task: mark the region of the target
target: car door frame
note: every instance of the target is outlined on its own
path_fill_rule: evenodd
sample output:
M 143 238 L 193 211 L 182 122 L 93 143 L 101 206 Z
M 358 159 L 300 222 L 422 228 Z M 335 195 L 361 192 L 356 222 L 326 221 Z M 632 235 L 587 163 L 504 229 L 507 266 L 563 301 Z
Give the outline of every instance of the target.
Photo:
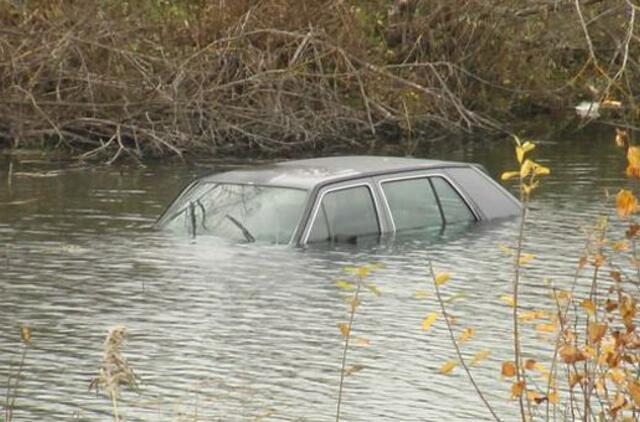
M 400 173 L 395 173 L 380 175 L 373 178 L 382 204 L 384 204 L 384 210 L 386 218 L 389 222 L 390 233 L 396 234 L 396 227 L 388 200 L 382 187 L 382 183 L 425 178 L 440 177 L 446 181 L 460 197 L 468 208 L 477 222 L 482 220 L 481 214 L 478 211 L 476 204 L 465 193 L 447 173 L 445 169 L 430 169 L 425 170 L 411 171 Z M 444 218 L 446 223 L 446 217 L 440 203 L 440 199 L 436 190 L 432 187 L 440 209 L 441 214 Z
M 390 233 L 391 223 L 389 220 L 389 216 L 382 204 L 383 199 L 380 195 L 380 192 L 373 178 L 369 177 L 360 178 L 326 184 L 317 189 L 313 199 L 312 205 L 306 219 L 306 222 L 300 236 L 300 241 L 298 242 L 300 246 L 307 246 L 308 240 L 312 229 L 319 212 L 320 206 L 325 195 L 331 192 L 363 186 L 369 189 L 373 202 L 381 238 Z

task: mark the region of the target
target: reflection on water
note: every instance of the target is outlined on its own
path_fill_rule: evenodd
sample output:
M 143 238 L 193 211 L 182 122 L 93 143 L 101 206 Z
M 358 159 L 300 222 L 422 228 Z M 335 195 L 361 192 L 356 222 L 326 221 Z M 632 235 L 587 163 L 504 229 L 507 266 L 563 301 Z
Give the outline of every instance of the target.
M 473 370 L 493 405 L 508 420 L 516 409 L 508 399 L 508 384 L 499 380 L 499 363 L 510 355 L 511 341 L 510 309 L 499 298 L 510 291 L 510 259 L 496 246 L 513 242 L 516 221 L 477 226 L 465 233 L 446 233 L 439 239 L 408 239 L 356 249 L 350 248 L 298 250 L 167 236 L 148 229 L 158 214 L 188 180 L 206 170 L 202 166 L 170 165 L 145 168 L 68 169 L 55 177 L 15 176 L 9 185 L 5 176 L 0 189 L 0 296 L 2 300 L 0 343 L 0 393 L 3 397 L 8 369 L 20 359 L 19 331 L 22 324 L 30 324 L 34 334 L 17 403 L 16 420 L 106 419 L 111 409 L 107 400 L 86 390 L 101 360 L 101 344 L 110 325 L 125 324 L 131 331 L 125 354 L 143 382 L 140 394 L 125 392 L 121 409 L 129 420 L 330 420 L 334 414 L 342 343 L 337 324 L 347 319 L 346 293 L 333 284 L 345 276 L 343 266 L 373 262 L 385 264 L 370 277 L 383 294 L 365 293 L 355 321 L 354 336 L 369 339 L 354 345 L 347 362 L 364 366 L 363 370 L 345 379 L 344 420 L 478 420 L 486 412 L 458 367 L 450 376 L 437 372 L 445 361 L 454 357 L 444 324 L 436 322 L 427 334 L 420 330 L 421 319 L 436 308 L 425 264 L 431 259 L 437 268 L 450 270 L 455 278 L 445 288 L 458 330 L 473 326 L 478 334 L 462 348 L 468 357 L 488 348 L 492 354 Z M 525 308 L 551 306 L 543 280 L 548 277 L 560 285 L 569 283 L 584 239 L 579 226 L 589 223 L 601 208 L 604 189 L 623 186 L 624 157 L 607 139 L 593 138 L 539 144 L 540 161 L 553 170 L 536 197 L 526 250 L 537 255 L 536 262 L 525 274 L 522 302 Z M 436 157 L 480 162 L 494 175 L 514 167 L 511 147 L 506 145 L 446 146 Z M 524 347 L 531 355 L 543 355 L 550 348 L 531 335 Z M 47 171 L 46 164 L 15 163 L 14 171 Z

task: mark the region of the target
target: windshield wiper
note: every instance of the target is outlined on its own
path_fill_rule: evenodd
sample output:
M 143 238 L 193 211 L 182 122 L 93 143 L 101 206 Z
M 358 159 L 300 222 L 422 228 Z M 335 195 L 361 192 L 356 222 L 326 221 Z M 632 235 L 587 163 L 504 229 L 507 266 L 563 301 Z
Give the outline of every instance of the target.
M 195 240 L 196 236 L 197 228 L 195 211 L 195 207 L 194 203 L 191 201 L 189 202 L 190 220 L 192 232 L 192 236 Z
M 228 219 L 241 230 L 243 234 L 247 241 L 251 243 L 255 242 L 255 238 L 251 233 L 242 223 L 232 216 L 228 214 L 225 214 L 225 217 Z

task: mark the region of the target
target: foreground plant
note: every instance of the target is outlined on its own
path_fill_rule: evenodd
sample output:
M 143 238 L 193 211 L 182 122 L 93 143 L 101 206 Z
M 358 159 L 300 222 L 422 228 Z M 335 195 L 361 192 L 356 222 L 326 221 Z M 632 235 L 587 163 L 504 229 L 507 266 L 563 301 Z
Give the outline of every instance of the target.
M 22 352 L 20 362 L 16 374 L 12 377 L 12 373 L 9 373 L 7 383 L 4 410 L 4 422 L 9 422 L 13 420 L 13 412 L 15 408 L 16 399 L 18 394 L 18 389 L 21 378 L 22 380 L 22 375 L 28 350 L 31 345 L 31 331 L 29 327 L 25 325 L 21 330 Z
M 463 343 L 473 336 L 474 330 L 470 328 L 465 329 L 456 340 L 454 335 L 449 316 L 448 316 L 445 305 L 440 292 L 440 286 L 448 282 L 451 276 L 447 273 L 436 273 L 433 268 L 430 262 L 429 270 L 435 289 L 437 299 L 440 305 L 442 315 L 446 323 L 448 332 L 455 350 L 458 361 L 464 369 L 470 382 L 481 400 L 495 421 L 500 421 L 500 419 L 493 409 L 476 383 L 467 363 L 465 361 L 460 350 L 459 343 Z M 454 368 L 454 361 L 449 361 L 441 368 L 441 372 L 447 373 Z M 429 322 L 429 327 L 436 318 L 438 314 L 432 314 L 424 320 Z M 471 364 L 476 363 L 480 355 L 476 354 Z M 425 327 L 425 322 L 423 322 L 423 328 L 428 330 L 428 326 Z
M 522 266 L 532 259 L 533 255 L 523 253 L 523 245 L 527 215 L 531 194 L 539 186 L 539 177 L 549 175 L 551 170 L 525 157 L 536 147 L 534 143 L 529 141 L 523 142 L 517 137 L 513 137 L 516 143 L 515 151 L 517 160 L 520 166 L 519 171 L 504 172 L 500 178 L 505 181 L 515 177 L 519 177 L 519 188 L 522 210 L 516 248 L 513 254 L 514 275 L 513 284 L 513 327 L 514 349 L 516 383 L 512 387 L 512 395 L 518 399 L 522 421 L 526 419 L 525 407 L 522 393 L 526 386 L 520 342 L 520 333 L 518 316 L 519 304 L 519 289 Z
M 344 339 L 344 344 L 341 362 L 339 387 L 336 410 L 336 422 L 340 421 L 340 415 L 345 377 L 364 369 L 364 366 L 356 364 L 347 367 L 346 363 L 356 312 L 361 303 L 360 295 L 363 287 L 373 293 L 374 295 L 378 296 L 382 293 L 375 284 L 366 280 L 371 271 L 380 268 L 380 264 L 373 264 L 357 267 L 346 267 L 345 271 L 351 274 L 355 277 L 355 282 L 343 280 L 336 281 L 336 286 L 343 290 L 349 291 L 353 291 L 353 295 L 347 299 L 349 312 L 349 318 L 347 323 L 339 323 L 338 327 Z M 368 344 L 368 340 L 364 338 L 358 338 L 360 344 Z
M 121 386 L 124 385 L 137 390 L 137 383 L 134 371 L 129 366 L 125 358 L 122 353 L 122 350 L 127 332 L 124 326 L 118 325 L 110 329 L 104 343 L 104 353 L 103 362 L 98 374 L 90 383 L 89 390 L 94 389 L 98 393 L 101 388 L 111 401 L 113 412 L 113 417 L 116 422 L 120 420 L 117 403 L 121 392 Z
M 615 197 L 616 212 L 622 224 L 622 235 L 615 232 L 616 227 L 607 215 L 601 215 L 587 233 L 587 240 L 576 269 L 570 290 L 563 290 L 548 282 L 550 304 L 546 310 L 541 302 L 539 308 L 524 310 L 519 305 L 519 285 L 524 267 L 535 257 L 524 252 L 523 247 L 528 205 L 532 192 L 539 186 L 539 177 L 550 174 L 549 169 L 527 158 L 527 154 L 535 148 L 534 143 L 516 140 L 516 156 L 521 170 L 503 173 L 502 180 L 518 178 L 523 210 L 515 248 L 501 247 L 513 259 L 514 271 L 513 294 L 505 297 L 505 301 L 513 310 L 514 360 L 501 363 L 501 377 L 511 382 L 511 398 L 518 401 L 520 417 L 523 422 L 532 420 L 635 421 L 640 415 L 640 335 L 637 330 L 637 295 L 640 288 L 640 261 L 637 254 L 636 241 L 640 231 L 640 225 L 635 220 L 635 214 L 639 211 L 638 200 L 633 191 L 621 189 Z M 527 355 L 522 350 L 521 336 L 522 324 L 531 324 L 542 341 L 550 341 L 554 347 L 548 366 Z M 626 172 L 629 177 L 635 177 L 636 160 L 634 154 L 628 154 L 629 165 Z M 464 364 L 456 339 L 451 335 L 460 363 L 466 368 L 470 381 L 475 385 L 470 372 Z M 432 273 L 438 299 L 446 316 L 446 311 L 440 294 L 438 277 Z M 579 290 L 579 284 L 584 278 L 589 283 Z

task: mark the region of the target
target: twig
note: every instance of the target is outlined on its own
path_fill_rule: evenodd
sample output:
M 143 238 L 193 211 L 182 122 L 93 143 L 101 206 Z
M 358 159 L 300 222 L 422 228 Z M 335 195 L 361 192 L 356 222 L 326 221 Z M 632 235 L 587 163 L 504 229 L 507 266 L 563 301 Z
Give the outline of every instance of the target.
M 362 279 L 362 275 L 358 274 L 357 279 L 357 285 L 351 304 L 349 321 L 342 354 L 340 374 L 340 380 L 336 411 L 336 422 L 339 422 L 340 418 L 341 405 L 342 401 L 345 372 L 347 353 L 354 320 L 355 316 L 355 312 L 358 305 L 359 295 L 361 289 Z
M 458 344 L 453 333 L 453 332 L 444 303 L 441 297 L 438 284 L 436 282 L 436 277 L 431 260 L 429 262 L 429 268 L 433 283 L 435 287 L 436 296 L 441 308 L 442 314 L 447 326 L 447 329 L 459 360 L 476 392 L 483 403 L 492 416 L 495 421 L 500 421 L 500 419 L 493 409 L 476 383 L 463 357 Z
M 522 205 L 516 251 L 514 259 L 514 272 L 513 295 L 513 319 L 514 343 L 513 341 L 516 371 L 516 381 L 520 382 L 523 377 L 519 334 L 518 311 L 519 286 L 521 269 L 520 260 L 522 253 L 525 223 L 526 221 L 528 197 L 524 192 L 523 182 L 521 178 L 520 193 L 520 201 Z M 522 422 L 526 421 L 525 409 L 524 405 L 523 394 L 520 394 L 518 398 L 521 417 Z

